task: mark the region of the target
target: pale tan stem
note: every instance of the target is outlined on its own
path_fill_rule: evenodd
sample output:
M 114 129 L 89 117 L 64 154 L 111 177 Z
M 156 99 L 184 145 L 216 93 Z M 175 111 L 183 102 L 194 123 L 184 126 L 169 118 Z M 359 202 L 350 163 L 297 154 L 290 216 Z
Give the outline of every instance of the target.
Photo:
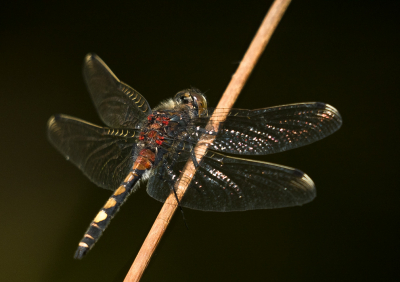
M 228 109 L 232 107 L 242 89 L 270 39 L 279 22 L 291 1 L 292 0 L 275 0 L 263 21 L 248 49 L 235 74 L 234 74 L 217 107 L 218 108 Z M 151 257 L 167 227 L 177 207 L 175 195 L 172 192 L 167 199 L 143 244 L 124 281 L 124 282 L 139 281 L 150 260 Z M 188 160 L 175 186 L 179 201 L 181 200 L 189 184 L 195 173 L 195 168 L 192 160 Z M 207 150 L 208 145 L 213 142 L 215 136 L 209 135 L 203 135 L 195 149 L 195 157 L 199 163 Z M 220 121 L 224 120 L 226 116 L 222 116 L 220 111 L 217 118 L 212 116 L 208 126 L 212 126 L 217 129 Z M 224 111 L 227 115 L 230 111 Z

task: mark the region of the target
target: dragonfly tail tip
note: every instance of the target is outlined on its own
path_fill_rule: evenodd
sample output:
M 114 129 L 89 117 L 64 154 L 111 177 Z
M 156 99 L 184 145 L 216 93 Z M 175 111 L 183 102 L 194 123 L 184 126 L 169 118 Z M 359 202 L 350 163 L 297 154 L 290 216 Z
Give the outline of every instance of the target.
M 75 253 L 74 258 L 77 259 L 82 259 L 86 254 L 89 249 L 87 247 L 79 246 L 76 252 Z

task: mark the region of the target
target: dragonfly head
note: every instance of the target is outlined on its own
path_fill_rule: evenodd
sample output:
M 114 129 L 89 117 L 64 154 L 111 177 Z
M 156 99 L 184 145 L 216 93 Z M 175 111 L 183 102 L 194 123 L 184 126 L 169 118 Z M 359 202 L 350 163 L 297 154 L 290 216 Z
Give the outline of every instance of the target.
M 174 98 L 177 103 L 180 104 L 189 106 L 192 109 L 197 110 L 199 116 L 203 114 L 207 109 L 207 102 L 205 96 L 198 89 L 194 88 L 190 88 L 190 89 L 183 90 L 177 93 Z

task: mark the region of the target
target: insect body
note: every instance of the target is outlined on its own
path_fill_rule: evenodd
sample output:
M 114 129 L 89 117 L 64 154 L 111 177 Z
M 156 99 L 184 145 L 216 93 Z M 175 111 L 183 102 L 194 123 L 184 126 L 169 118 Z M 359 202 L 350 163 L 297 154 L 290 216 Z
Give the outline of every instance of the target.
M 339 112 L 330 105 L 318 102 L 293 104 L 254 110 L 231 109 L 228 113 L 228 117 L 215 128 L 207 128 L 212 113 L 215 117 L 229 110 L 208 108 L 206 99 L 200 91 L 193 88 L 178 92 L 175 97 L 162 103 L 152 111 L 144 97 L 135 90 L 118 79 L 98 56 L 90 54 L 85 57 L 84 75 L 90 93 L 101 118 L 108 127 L 101 127 L 73 117 L 58 115 L 51 117 L 48 123 L 48 135 L 50 142 L 99 186 L 114 191 L 112 195 L 96 216 L 83 237 L 75 254 L 75 258 L 81 259 L 98 239 L 114 215 L 130 193 L 134 192 L 139 180 L 148 179 L 147 191 L 149 195 L 163 202 L 174 189 L 174 184 L 179 178 L 180 172 L 188 159 L 192 158 L 197 169 L 179 206 L 208 211 L 235 211 L 295 206 L 310 202 L 315 196 L 314 182 L 304 173 L 296 169 L 265 162 L 255 161 L 223 155 L 219 152 L 244 155 L 262 155 L 275 153 L 303 146 L 324 138 L 340 128 L 342 121 Z M 193 148 L 203 134 L 215 135 L 215 139 L 201 162 L 197 163 L 194 157 Z

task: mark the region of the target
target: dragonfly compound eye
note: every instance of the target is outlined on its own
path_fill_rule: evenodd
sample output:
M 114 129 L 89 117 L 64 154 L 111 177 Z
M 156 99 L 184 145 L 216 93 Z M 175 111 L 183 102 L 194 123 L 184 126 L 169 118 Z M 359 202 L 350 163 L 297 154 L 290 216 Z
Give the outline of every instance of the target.
M 207 103 L 206 99 L 203 94 L 199 92 L 194 92 L 196 93 L 191 93 L 193 100 L 193 106 L 198 110 L 198 114 L 201 115 L 207 110 Z
M 207 104 L 206 99 L 203 94 L 199 90 L 195 88 L 190 88 L 192 89 L 188 89 L 178 92 L 175 96 L 175 101 L 180 104 L 184 104 L 187 105 L 192 108 L 198 110 L 198 114 L 201 115 L 207 108 Z
M 179 104 L 191 105 L 193 103 L 193 99 L 191 95 L 188 90 L 184 90 L 179 92 L 175 95 L 175 101 Z

